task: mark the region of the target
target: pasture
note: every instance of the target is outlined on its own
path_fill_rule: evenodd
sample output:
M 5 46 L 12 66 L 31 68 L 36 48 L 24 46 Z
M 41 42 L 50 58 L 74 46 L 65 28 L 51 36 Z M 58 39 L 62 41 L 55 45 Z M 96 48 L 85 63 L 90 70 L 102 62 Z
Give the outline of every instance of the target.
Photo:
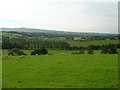
M 92 41 L 83 42 L 77 41 L 65 41 L 72 46 L 82 46 L 86 47 L 90 45 L 99 45 L 112 44 L 118 44 L 118 40 L 96 40 Z
M 3 59 L 5 60 L 2 60 L 3 78 L 3 88 L 114 88 L 118 87 L 118 54 L 100 54 L 100 51 L 98 50 L 95 51 L 93 55 L 86 54 L 80 55 L 74 55 L 70 53 L 75 52 L 77 51 L 61 50 L 49 50 L 48 52 L 54 55 L 49 55 L 31 56 L 30 54 L 30 50 L 24 50 L 24 52 L 28 54 L 28 55 L 23 58 L 20 58 L 20 56 L 10 56 Z M 3 55 L 7 55 L 7 50 L 3 50 Z M 65 53 L 65 55 L 60 55 L 61 53 Z

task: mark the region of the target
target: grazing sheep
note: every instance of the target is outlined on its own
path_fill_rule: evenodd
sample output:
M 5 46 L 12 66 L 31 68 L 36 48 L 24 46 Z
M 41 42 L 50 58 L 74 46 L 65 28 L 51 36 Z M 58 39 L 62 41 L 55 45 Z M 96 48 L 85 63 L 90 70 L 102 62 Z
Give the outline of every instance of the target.
M 37 56 L 38 56 L 38 54 L 34 54 Z
M 64 55 L 66 53 L 61 53 L 61 55 Z
M 21 54 L 20 58 L 24 58 L 26 56 L 22 55 Z
M 9 56 L 13 56 L 11 53 Z
M 6 55 L 2 55 L 2 58 L 3 60 L 9 56 Z
M 8 57 L 8 55 L 5 55 L 5 57 Z

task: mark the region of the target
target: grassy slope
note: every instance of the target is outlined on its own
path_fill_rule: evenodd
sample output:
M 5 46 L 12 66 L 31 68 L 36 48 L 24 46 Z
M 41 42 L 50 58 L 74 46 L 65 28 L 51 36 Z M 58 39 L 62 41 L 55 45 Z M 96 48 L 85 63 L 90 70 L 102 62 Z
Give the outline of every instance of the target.
M 0 89 L 2 89 L 2 56 L 0 56 Z M 0 54 L 2 54 L 1 50 L 0 49 Z
M 98 45 L 111 44 L 109 43 L 114 44 L 118 44 L 118 40 L 97 40 L 95 41 L 89 41 L 85 42 L 73 41 L 65 41 L 67 42 L 72 46 L 85 46 L 94 45 Z
M 19 56 L 15 56 L 9 57 L 3 60 L 3 87 L 10 88 L 14 87 L 23 88 L 43 88 L 47 87 L 52 88 L 80 88 L 78 87 L 83 88 L 110 88 L 117 87 L 117 71 L 118 55 L 105 55 L 99 54 L 99 51 L 95 51 L 95 54 L 93 55 L 83 54 L 85 55 L 71 55 L 71 52 L 75 52 L 73 51 L 69 51 L 53 50 L 48 51 L 51 53 L 56 53 L 53 55 L 46 56 L 48 55 L 42 56 L 31 56 L 29 55 L 24 58 L 20 58 Z M 60 55 L 63 51 L 66 54 L 64 55 Z M 27 50 L 24 52 L 29 53 L 31 53 Z M 3 55 L 4 54 L 7 52 L 3 51 Z

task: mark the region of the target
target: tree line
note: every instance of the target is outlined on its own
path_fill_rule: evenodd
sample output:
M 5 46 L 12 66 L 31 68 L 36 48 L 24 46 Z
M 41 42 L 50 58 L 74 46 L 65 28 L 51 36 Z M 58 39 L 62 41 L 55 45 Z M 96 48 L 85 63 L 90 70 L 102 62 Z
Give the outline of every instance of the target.
M 8 55 L 12 56 L 23 55 L 28 55 L 22 51 L 18 48 L 12 48 L 14 49 L 9 49 L 8 51 Z M 39 48 L 37 49 L 33 49 L 35 50 L 31 51 L 31 55 L 44 55 L 48 54 L 48 52 L 46 48 Z
M 102 47 L 102 48 L 100 53 L 103 54 L 118 54 L 117 48 L 114 46 L 112 47 Z M 93 49 L 90 47 L 87 48 L 87 53 L 90 54 L 94 54 L 94 49 Z M 86 54 L 84 52 L 85 50 L 84 49 L 80 49 L 79 52 L 71 53 L 74 54 Z
M 20 49 L 32 49 L 44 47 L 44 48 L 53 49 L 66 49 L 71 46 L 67 43 L 67 42 L 59 40 L 49 40 L 35 39 L 24 39 L 20 38 L 14 39 L 7 38 L 3 38 L 2 43 L 2 48 L 5 49 L 19 48 Z
M 66 49 L 71 50 L 82 50 L 80 49 L 88 50 L 86 49 L 90 48 L 94 50 L 100 50 L 107 47 L 112 48 L 110 47 L 120 48 L 120 44 L 107 44 L 103 45 L 90 45 L 86 47 L 82 46 L 75 46 L 69 47 Z
M 36 49 L 35 49 L 31 51 L 31 55 L 46 55 L 46 54 L 50 55 L 52 54 L 48 54 L 48 50 L 45 48 L 38 48 Z M 102 48 L 101 53 L 102 54 L 117 54 L 118 52 L 116 47 L 104 47 L 106 48 Z M 17 48 L 12 48 L 14 49 L 9 49 L 8 51 L 8 55 L 13 56 L 20 55 L 24 56 L 22 55 L 27 55 L 27 54 Z M 94 54 L 94 50 L 90 47 L 87 48 L 87 53 L 90 54 Z M 85 50 L 84 49 L 80 49 L 79 52 L 75 52 L 71 54 L 86 54 L 84 52 Z
M 120 44 L 113 44 L 99 45 L 91 45 L 86 47 L 82 46 L 70 46 L 67 42 L 59 40 L 50 40 L 36 39 L 32 38 L 34 39 L 30 39 L 26 38 L 28 39 L 22 38 L 12 38 L 4 37 L 2 41 L 2 48 L 5 49 L 19 48 L 20 49 L 34 49 L 44 47 L 42 48 L 53 49 L 68 50 L 77 50 L 84 49 L 84 50 L 90 47 L 91 48 L 94 50 L 101 50 L 103 48 L 109 47 L 109 48 L 111 47 L 120 48 Z

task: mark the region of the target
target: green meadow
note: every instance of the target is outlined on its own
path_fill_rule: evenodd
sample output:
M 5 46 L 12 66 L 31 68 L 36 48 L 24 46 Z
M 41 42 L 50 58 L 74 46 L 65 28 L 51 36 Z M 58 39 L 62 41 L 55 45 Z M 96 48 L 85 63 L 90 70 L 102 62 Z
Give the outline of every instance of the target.
M 9 56 L 3 59 L 2 61 L 3 77 L 2 76 L 3 82 L 3 88 L 114 88 L 118 87 L 118 54 L 100 54 L 100 50 L 96 50 L 93 55 L 90 55 L 86 53 L 82 55 L 78 55 L 76 54 L 74 55 L 70 53 L 74 52 L 78 52 L 76 51 L 62 50 L 49 50 L 48 52 L 54 55 L 47 55 L 31 56 L 30 54 L 31 50 L 24 50 L 24 52 L 28 54 L 28 55 L 23 58 L 20 58 L 20 56 Z M 7 55 L 7 50 L 3 50 L 3 55 Z M 63 55 L 61 55 L 61 53 L 66 53 Z
M 68 43 L 72 46 L 86 46 L 84 47 L 91 45 L 99 45 L 112 44 L 118 44 L 118 40 L 96 40 L 92 41 L 88 41 L 84 42 L 76 41 L 65 41 Z

